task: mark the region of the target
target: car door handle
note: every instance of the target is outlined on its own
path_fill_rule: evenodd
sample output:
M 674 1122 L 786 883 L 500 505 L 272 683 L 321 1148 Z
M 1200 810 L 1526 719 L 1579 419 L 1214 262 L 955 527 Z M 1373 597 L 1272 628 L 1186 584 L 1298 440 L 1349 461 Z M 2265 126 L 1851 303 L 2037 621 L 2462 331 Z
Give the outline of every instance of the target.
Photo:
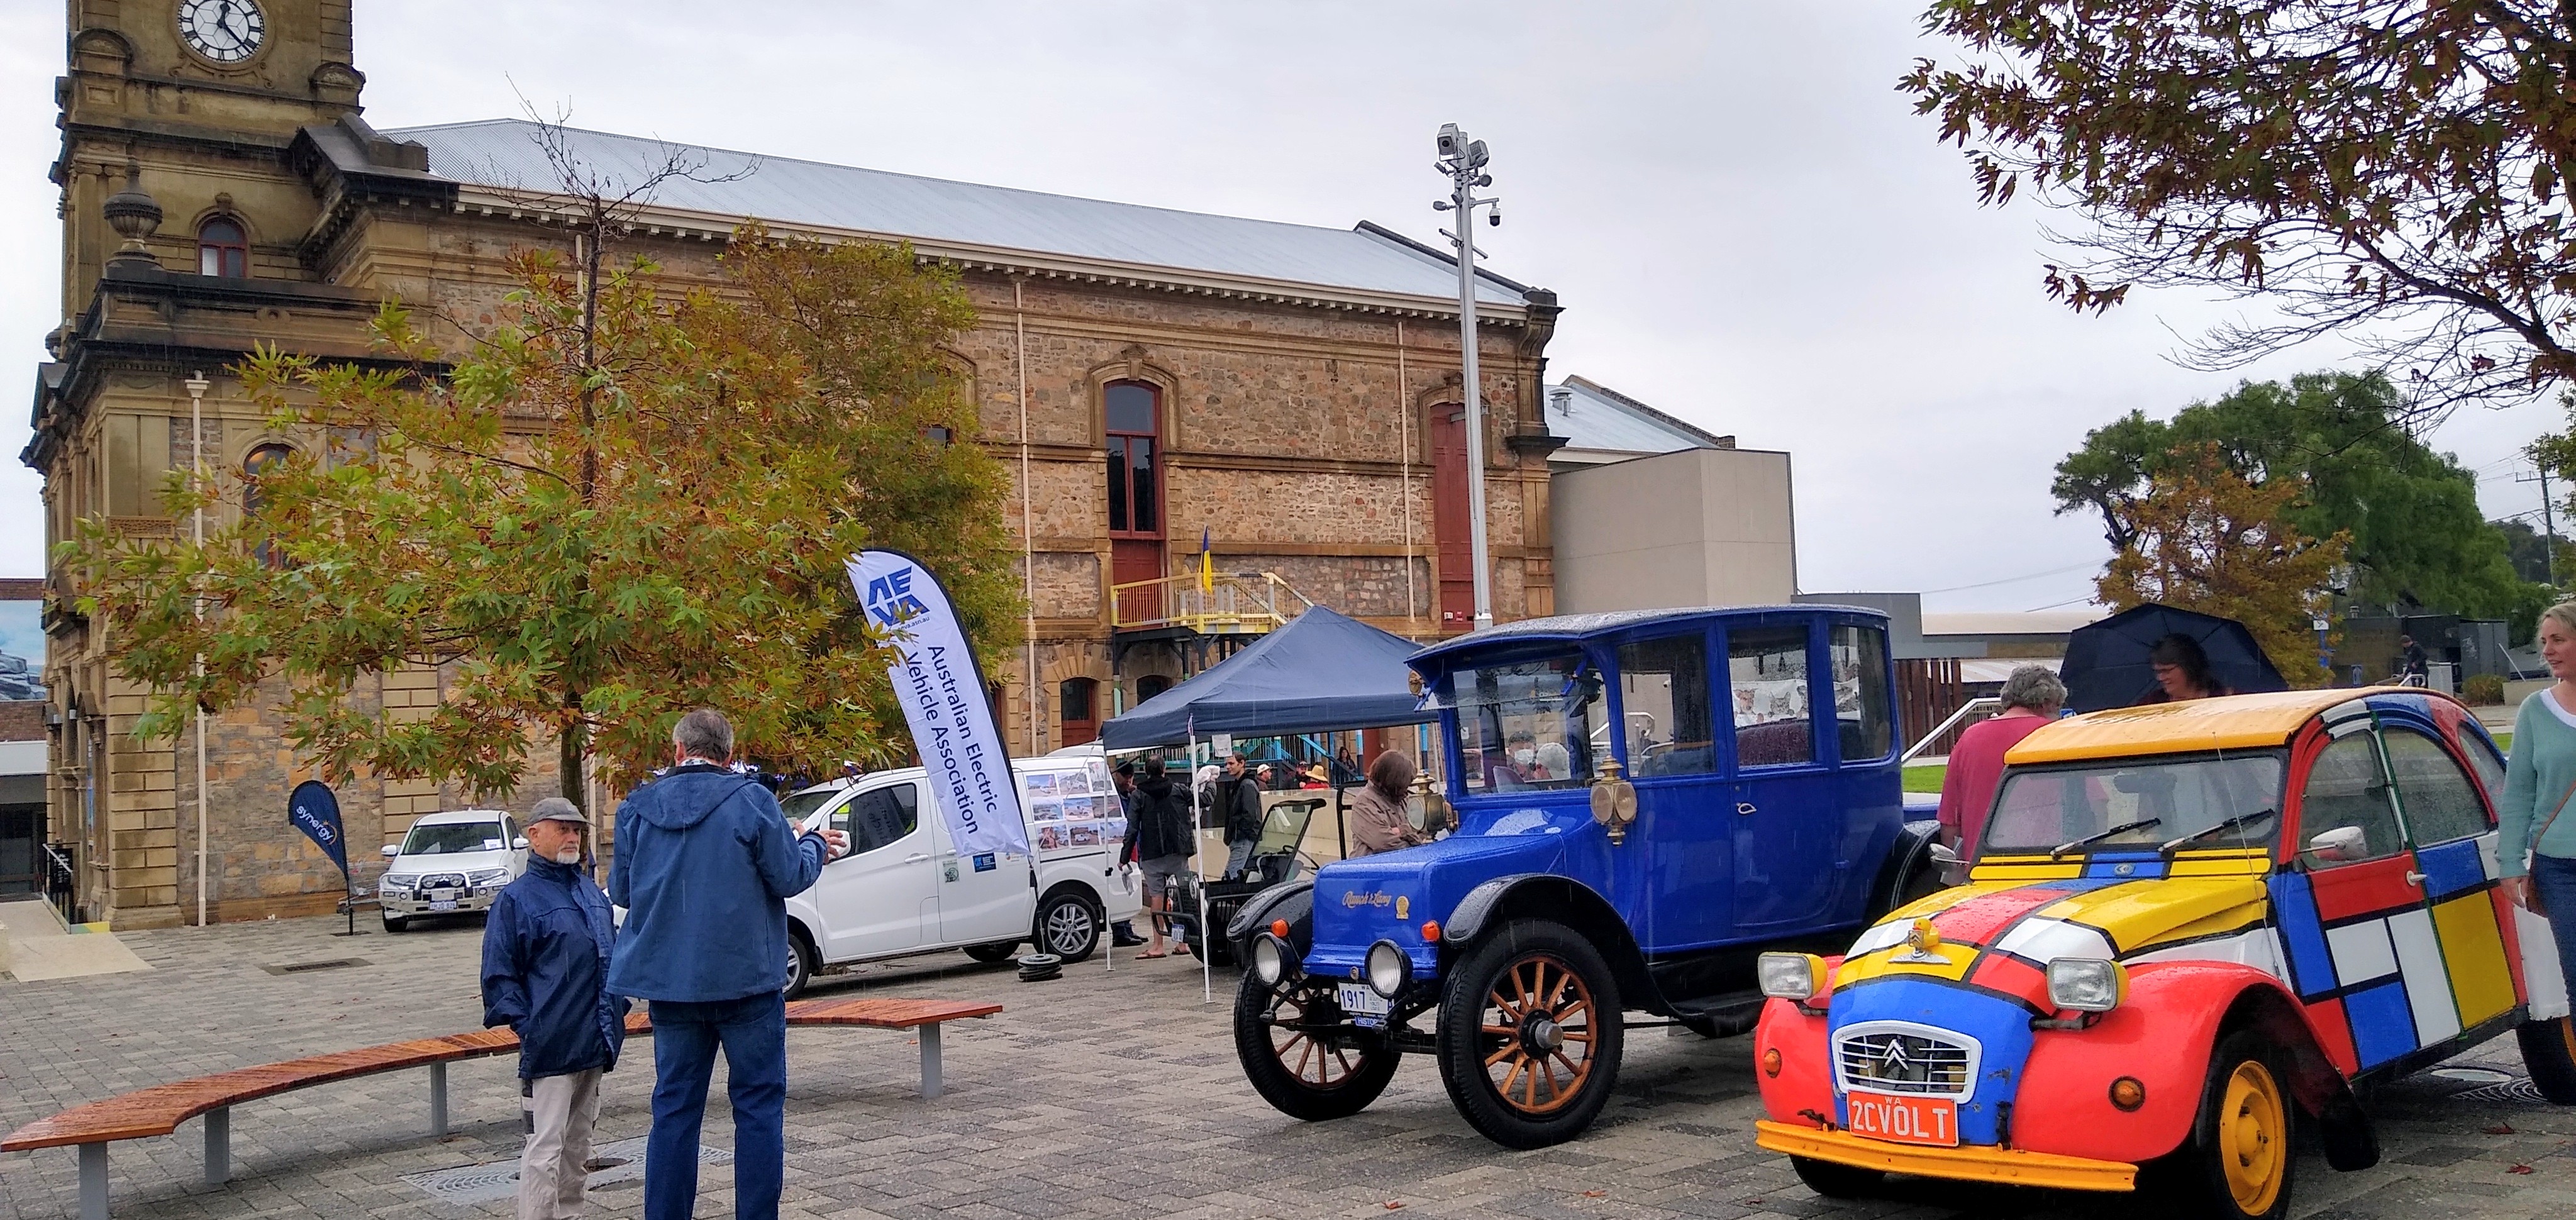
M 925 862 L 931 859 L 931 855 L 920 853 L 916 853 L 906 857 L 905 862 L 910 863 Z
M 1737 802 L 1736 811 L 1739 815 L 1751 815 L 1758 812 L 1757 806 L 1749 802 Z
M 2428 875 L 2418 872 L 2409 871 L 2405 875 L 2406 882 L 2410 887 L 2421 888 Z

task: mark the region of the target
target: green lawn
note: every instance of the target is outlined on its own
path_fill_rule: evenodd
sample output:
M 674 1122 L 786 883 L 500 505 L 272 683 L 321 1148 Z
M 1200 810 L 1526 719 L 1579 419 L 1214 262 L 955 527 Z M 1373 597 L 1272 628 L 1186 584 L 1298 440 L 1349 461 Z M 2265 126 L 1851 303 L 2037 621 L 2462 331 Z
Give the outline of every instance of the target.
M 1941 790 L 1946 772 L 1946 765 L 1940 764 L 1907 765 L 1903 770 L 1903 790 L 1909 792 L 1937 794 Z

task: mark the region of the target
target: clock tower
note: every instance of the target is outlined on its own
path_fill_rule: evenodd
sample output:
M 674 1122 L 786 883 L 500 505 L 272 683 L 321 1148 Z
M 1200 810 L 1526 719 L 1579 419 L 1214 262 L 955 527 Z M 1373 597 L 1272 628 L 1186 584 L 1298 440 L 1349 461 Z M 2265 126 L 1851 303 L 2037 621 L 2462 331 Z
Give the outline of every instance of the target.
M 275 435 L 228 371 L 261 343 L 332 358 L 366 358 L 368 315 L 406 285 L 345 274 L 331 262 L 332 237 L 351 231 L 347 201 L 389 198 L 409 213 L 435 194 L 419 147 L 383 140 L 358 118 L 363 77 L 352 65 L 351 0 L 69 0 L 68 70 L 55 84 L 63 143 L 49 176 L 60 187 L 62 311 L 36 385 L 35 435 L 20 458 L 43 474 L 48 543 L 60 542 L 91 521 L 128 536 L 181 536 L 192 524 L 164 508 L 159 491 L 201 459 L 214 487 L 236 486 L 246 456 L 298 439 Z M 256 796 L 285 779 L 273 729 L 204 725 L 220 767 L 201 768 L 191 739 L 140 741 L 130 732 L 145 692 L 116 676 L 105 645 L 79 613 L 80 565 L 49 560 L 45 614 L 51 760 L 44 837 L 72 855 L 82 916 L 129 928 L 259 916 L 265 889 L 246 880 L 262 852 L 274 853 L 269 802 Z M 353 185 L 370 175 L 403 181 L 386 190 Z M 267 749 L 229 749 L 227 735 L 266 743 Z M 209 529 L 229 510 L 208 512 Z

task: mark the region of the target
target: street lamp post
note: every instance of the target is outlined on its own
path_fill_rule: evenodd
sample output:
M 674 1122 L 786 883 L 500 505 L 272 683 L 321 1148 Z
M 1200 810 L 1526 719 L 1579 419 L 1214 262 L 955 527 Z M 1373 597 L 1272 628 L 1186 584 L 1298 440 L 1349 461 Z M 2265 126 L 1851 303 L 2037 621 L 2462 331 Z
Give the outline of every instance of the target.
M 201 701 L 193 711 L 195 747 L 196 851 L 196 879 L 198 926 L 203 927 L 209 923 L 208 836 L 207 752 L 203 706 Z M 182 383 L 190 396 L 192 425 L 190 490 L 193 496 L 200 494 L 205 476 L 202 400 L 212 384 L 197 371 Z M 202 558 L 204 512 L 201 501 L 192 510 L 191 537 Z M 195 660 L 195 674 L 202 680 L 205 661 L 201 652 Z M 202 618 L 202 598 L 192 599 L 192 608 L 197 617 Z
M 1476 198 L 1474 189 L 1491 185 L 1491 175 L 1483 170 L 1490 157 L 1484 141 L 1471 139 L 1455 124 L 1444 124 L 1436 137 L 1439 159 L 1435 166 L 1453 180 L 1453 196 L 1433 204 L 1436 211 L 1455 211 L 1458 215 L 1457 231 L 1446 235 L 1457 245 L 1471 555 L 1473 567 L 1474 629 L 1481 630 L 1493 626 L 1488 549 L 1483 427 L 1478 362 L 1478 327 L 1475 291 L 1475 249 L 1471 240 L 1476 208 L 1492 206 L 1489 223 L 1500 225 L 1499 198 Z

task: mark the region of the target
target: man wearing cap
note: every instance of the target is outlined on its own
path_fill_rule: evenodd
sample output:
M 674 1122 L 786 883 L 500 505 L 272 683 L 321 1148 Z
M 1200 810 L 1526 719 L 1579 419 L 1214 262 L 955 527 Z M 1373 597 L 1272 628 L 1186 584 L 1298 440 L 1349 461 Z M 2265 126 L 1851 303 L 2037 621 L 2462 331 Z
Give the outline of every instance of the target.
M 496 898 L 487 918 L 481 975 L 486 1027 L 507 1025 L 518 1035 L 527 1140 L 520 1169 L 516 1211 L 520 1220 L 568 1220 L 582 1211 L 601 1075 L 614 1067 L 620 1049 L 628 1000 L 610 993 L 606 984 L 615 939 L 609 903 L 584 868 L 587 818 L 566 798 L 549 797 L 534 805 L 526 831 L 531 856 L 528 869 Z

